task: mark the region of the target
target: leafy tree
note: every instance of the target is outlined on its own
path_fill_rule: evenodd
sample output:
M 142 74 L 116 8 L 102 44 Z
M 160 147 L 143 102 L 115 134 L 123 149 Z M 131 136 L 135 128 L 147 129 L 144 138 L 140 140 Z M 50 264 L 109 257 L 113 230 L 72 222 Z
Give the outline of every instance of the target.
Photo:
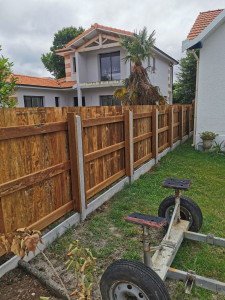
M 189 53 L 187 53 L 186 57 L 182 58 L 179 63 L 179 67 L 180 71 L 177 74 L 177 78 L 178 82 L 173 85 L 173 102 L 176 103 L 181 103 L 190 104 L 195 97 L 196 77 L 196 73 L 197 63 L 195 58 L 193 54 Z M 199 57 L 199 50 L 195 50 L 196 53 Z
M 154 35 L 156 34 L 154 30 L 148 37 L 146 26 L 138 34 L 136 33 L 134 34 L 134 38 L 127 38 L 121 37 L 121 46 L 125 49 L 128 54 L 124 59 L 125 62 L 131 62 L 132 68 L 130 76 L 124 80 L 124 87 L 116 89 L 114 93 L 114 97 L 122 101 L 126 105 L 141 105 L 154 104 L 158 101 L 164 103 L 164 99 L 162 95 L 159 94 L 158 88 L 153 86 L 150 82 L 147 71 L 148 70 L 143 67 L 142 62 L 147 59 L 154 56 L 152 49 L 154 45 L 155 41 Z
M 16 83 L 17 78 L 15 78 L 12 74 L 11 68 L 13 65 L 13 63 L 10 63 L 9 60 L 1 55 L 0 60 L 0 107 L 14 107 L 16 104 L 16 98 L 10 97 L 11 96 L 15 93 Z M 1 50 L 1 45 L 0 47 L 0 52 Z
M 60 30 L 56 33 L 55 33 L 54 37 L 53 44 L 50 49 L 50 52 L 47 53 L 42 55 L 41 59 L 46 69 L 57 79 L 64 77 L 65 77 L 65 69 L 64 58 L 58 55 L 56 55 L 54 51 L 58 49 L 64 48 L 66 44 L 79 35 L 84 32 L 84 29 L 81 27 L 78 28 L 70 26 L 72 27 L 67 27 Z

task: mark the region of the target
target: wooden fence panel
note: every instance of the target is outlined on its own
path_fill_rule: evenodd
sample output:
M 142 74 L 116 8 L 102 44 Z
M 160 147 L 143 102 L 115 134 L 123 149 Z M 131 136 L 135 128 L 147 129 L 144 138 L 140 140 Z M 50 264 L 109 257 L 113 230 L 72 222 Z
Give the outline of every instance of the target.
M 89 119 L 87 121 L 83 120 L 83 145 L 85 169 L 85 180 L 86 198 L 88 199 L 103 189 L 114 181 L 125 175 L 125 146 L 124 123 L 124 115 L 117 115 L 122 112 L 121 109 L 110 107 L 100 107 L 88 112 Z M 95 117 L 99 115 L 99 119 Z
M 1 207 L 5 232 L 10 232 L 20 227 L 29 226 L 34 223 L 39 222 L 36 227 L 40 229 L 46 227 L 46 219 L 41 224 L 40 220 L 59 209 L 71 201 L 70 188 L 70 168 L 68 152 L 68 143 L 67 139 L 66 126 L 52 130 L 55 124 L 53 122 L 62 120 L 54 109 L 40 108 L 42 109 L 0 109 L 1 128 L 0 133 L 0 154 L 1 158 L 0 171 L 0 183 Z M 59 211 L 51 217 L 56 220 L 60 215 L 62 211 Z M 67 211 L 72 209 L 71 205 L 67 205 L 63 210 L 63 214 Z M 33 124 L 39 124 L 33 128 Z
M 88 107 L 28 108 L 0 109 L 0 232 L 8 232 L 20 227 L 28 226 L 33 228 L 42 229 L 65 214 L 73 209 L 77 211 L 81 210 L 78 194 L 78 181 L 74 184 L 78 170 L 71 170 L 71 163 L 75 166 L 74 160 L 75 144 L 68 135 L 68 113 L 72 112 L 81 117 L 82 123 L 82 133 L 84 164 L 84 175 L 86 199 L 89 199 L 126 174 L 125 167 L 126 156 L 125 151 L 125 110 L 131 110 L 133 114 L 133 141 L 134 149 L 133 166 L 136 168 L 168 147 L 172 147 L 172 144 L 193 130 L 193 105 L 183 105 L 183 111 L 181 119 L 181 105 L 173 105 L 173 111 L 170 106 Z M 156 140 L 159 146 L 156 150 Z M 157 108 L 159 113 L 155 114 Z

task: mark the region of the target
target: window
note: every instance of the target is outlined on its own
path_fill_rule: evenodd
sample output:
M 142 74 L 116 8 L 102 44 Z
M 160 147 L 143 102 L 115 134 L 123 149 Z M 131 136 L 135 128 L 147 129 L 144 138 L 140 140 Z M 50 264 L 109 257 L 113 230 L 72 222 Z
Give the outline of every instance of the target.
M 78 97 L 74 97 L 74 106 L 77 107 L 78 105 Z
M 43 104 L 43 96 L 24 96 L 24 106 L 27 107 L 41 107 L 45 106 Z
M 78 104 L 78 97 L 74 97 L 74 106 L 76 106 L 77 108 Z M 85 98 L 83 95 L 82 100 L 82 106 L 86 106 L 85 103 Z
M 155 73 L 155 61 L 156 61 L 154 56 L 152 59 L 152 67 L 151 64 L 151 60 L 149 56 L 148 61 L 148 67 L 150 71 L 151 69 L 151 72 Z
M 116 80 L 120 80 L 120 52 L 112 52 L 114 53 L 100 54 L 100 69 L 101 81 Z
M 55 97 L 55 107 L 59 107 L 59 97 Z
M 104 96 L 100 96 L 100 105 L 103 106 L 120 106 L 121 104 L 122 103 L 118 100 L 112 97 L 114 96 L 110 95 L 106 95 Z
M 73 57 L 73 72 L 77 73 L 76 72 L 76 59 L 77 58 Z
M 153 64 L 152 69 L 153 73 L 155 73 L 156 65 L 156 61 L 154 56 L 153 58 Z

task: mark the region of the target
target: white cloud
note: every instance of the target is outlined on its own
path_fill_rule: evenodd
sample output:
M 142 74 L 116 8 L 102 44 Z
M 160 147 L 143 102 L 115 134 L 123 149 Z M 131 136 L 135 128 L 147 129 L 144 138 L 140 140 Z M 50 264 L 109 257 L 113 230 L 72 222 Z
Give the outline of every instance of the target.
M 140 1 L 134 0 L 116 0 L 112 1 L 104 0 L 85 0 L 81 1 L 73 0 L 12 0 L 4 1 L 2 0 L 0 14 L 0 43 L 3 49 L 2 54 L 14 62 L 14 72 L 18 74 L 24 74 L 38 76 L 48 76 L 49 74 L 45 69 L 41 61 L 41 54 L 49 51 L 55 33 L 64 27 L 71 26 L 88 28 L 96 22 L 103 25 L 131 31 L 136 29 L 139 30 L 146 26 L 150 32 L 156 29 L 156 46 L 176 59 L 180 59 L 182 55 L 181 50 L 181 42 L 185 39 L 193 24 L 199 12 L 204 11 L 225 8 L 224 0 L 191 0 L 187 1 L 175 0 L 144 0 Z

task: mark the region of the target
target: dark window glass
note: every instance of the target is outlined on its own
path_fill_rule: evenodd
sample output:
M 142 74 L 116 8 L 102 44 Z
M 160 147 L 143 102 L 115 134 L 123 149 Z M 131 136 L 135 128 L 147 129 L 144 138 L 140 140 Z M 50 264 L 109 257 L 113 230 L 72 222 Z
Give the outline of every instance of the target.
M 120 52 L 113 52 L 115 53 L 100 54 L 100 67 L 101 77 L 101 81 L 115 80 L 119 80 L 120 78 Z
M 58 107 L 59 107 L 59 97 L 55 97 L 55 106 Z
M 43 107 L 43 96 L 24 96 L 24 106 L 27 107 Z
M 73 57 L 73 71 L 76 72 L 76 59 L 77 58 Z
M 120 56 L 119 52 L 117 53 L 112 53 L 111 56 L 111 64 L 112 76 L 112 80 L 119 80 L 120 78 Z
M 101 81 L 104 81 L 111 80 L 111 60 L 109 55 L 107 54 L 102 54 L 100 59 L 101 65 Z
M 83 95 L 82 100 L 82 106 L 86 106 L 85 103 L 85 97 Z
M 106 95 L 104 96 L 100 96 L 100 105 L 103 106 L 120 106 L 121 104 L 121 102 L 117 99 L 113 98 L 113 96 L 111 95 Z
M 78 97 L 74 97 L 74 106 L 78 106 Z
M 74 106 L 78 106 L 78 97 L 74 97 Z M 85 103 L 85 98 L 83 95 L 82 100 L 82 106 L 86 106 Z
M 153 62 L 152 71 L 155 72 L 156 64 L 155 57 L 153 57 Z

